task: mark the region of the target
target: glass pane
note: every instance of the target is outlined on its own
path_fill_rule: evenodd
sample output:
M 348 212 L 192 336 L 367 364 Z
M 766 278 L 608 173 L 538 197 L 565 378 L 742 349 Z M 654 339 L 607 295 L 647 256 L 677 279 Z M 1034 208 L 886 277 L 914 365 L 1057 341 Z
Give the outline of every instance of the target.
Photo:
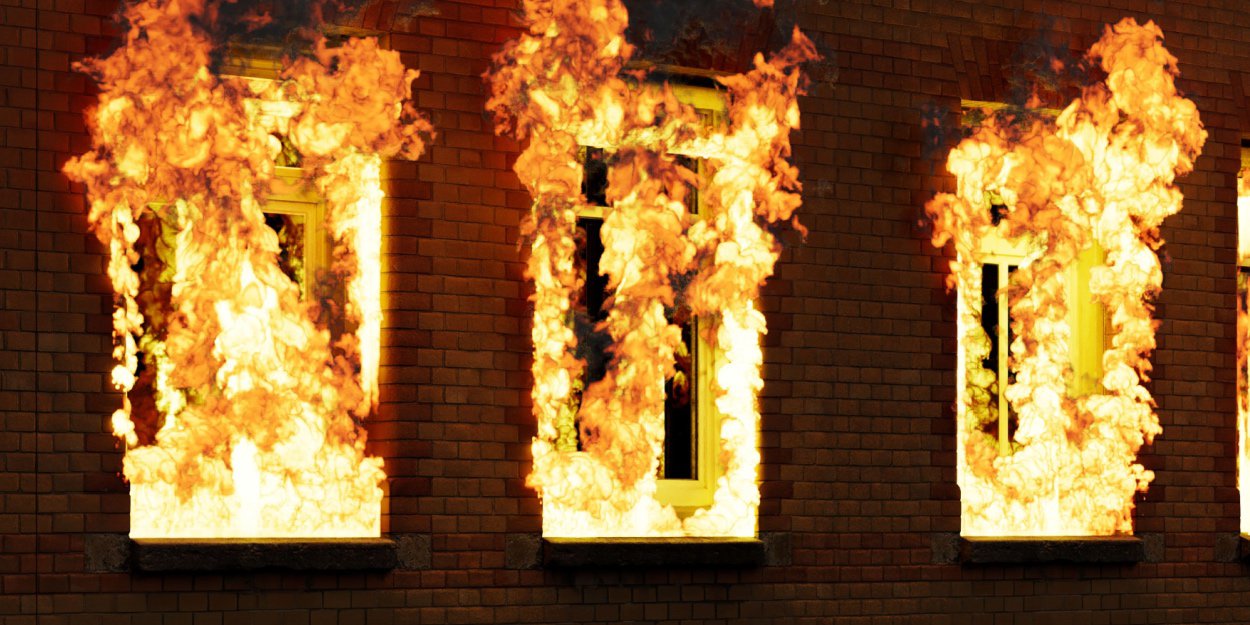
M 1008 305 L 1007 292 L 999 293 L 1005 282 L 1009 283 L 1018 266 L 1014 265 L 1005 266 L 995 263 L 985 263 L 982 267 L 982 303 L 981 324 L 990 341 L 990 351 L 981 363 L 983 367 L 995 373 L 996 381 L 991 391 L 994 395 L 989 404 L 990 420 L 982 424 L 983 430 L 1003 442 L 1003 452 L 1008 451 L 1007 443 L 1013 439 L 1018 422 L 1017 416 L 1010 404 L 1004 400 L 1003 393 L 1015 380 L 1015 372 L 1009 365 L 1009 352 L 1014 333 L 1011 327 L 1011 313 L 1009 309 L 1003 314 Z M 1006 411 L 1005 420 L 1001 412 L 1004 407 Z
M 698 479 L 696 406 L 698 401 L 697 366 L 697 348 L 695 341 L 694 321 L 685 307 L 673 312 L 671 320 L 680 324 L 682 333 L 682 343 L 675 357 L 675 375 L 665 383 L 665 437 L 664 454 L 661 460 L 660 476 L 665 479 Z
M 606 196 L 608 168 L 604 152 L 601 148 L 586 147 L 583 161 L 584 167 L 584 174 L 582 186 L 582 192 L 588 204 L 595 206 L 607 206 Z
M 578 339 L 576 356 L 587 363 L 580 388 L 575 394 L 578 405 L 585 388 L 604 378 L 610 358 L 611 335 L 595 327 L 607 317 L 605 302 L 611 296 L 607 288 L 607 278 L 600 274 L 600 260 L 604 250 L 601 238 L 602 218 L 582 217 L 577 220 L 576 269 L 584 286 L 574 297 L 572 308 L 573 328 Z M 681 324 L 683 342 L 676 355 L 676 374 L 665 382 L 665 447 L 659 474 L 663 479 L 697 479 L 697 358 L 695 321 L 690 315 L 688 307 L 669 312 L 669 320 Z
M 305 220 L 303 216 L 278 213 L 265 213 L 266 224 L 278 234 L 280 252 L 278 259 L 279 267 L 289 278 L 297 284 L 303 297 L 308 295 L 305 266 L 307 258 L 305 249 Z
M 604 249 L 600 236 L 602 219 L 583 217 L 577 220 L 577 241 L 576 268 L 583 285 L 582 290 L 575 294 L 572 308 L 574 331 L 577 337 L 577 356 L 587 363 L 583 381 L 583 388 L 604 378 L 609 358 L 608 349 L 612 341 L 609 332 L 596 330 L 596 326 L 608 316 L 604 305 L 610 294 L 607 289 L 607 278 L 601 274 L 599 266 Z
M 687 211 L 695 215 L 700 214 L 699 191 L 698 186 L 688 186 L 688 195 L 685 203 Z M 677 163 L 693 172 L 697 175 L 700 174 L 699 167 L 700 161 L 690 156 L 676 155 L 675 159 Z
M 990 339 L 991 348 L 988 354 L 982 362 L 984 368 L 997 372 L 999 347 L 998 332 L 999 306 L 997 295 L 999 288 L 999 264 L 987 263 L 982 266 L 982 302 L 981 323 L 982 327 Z

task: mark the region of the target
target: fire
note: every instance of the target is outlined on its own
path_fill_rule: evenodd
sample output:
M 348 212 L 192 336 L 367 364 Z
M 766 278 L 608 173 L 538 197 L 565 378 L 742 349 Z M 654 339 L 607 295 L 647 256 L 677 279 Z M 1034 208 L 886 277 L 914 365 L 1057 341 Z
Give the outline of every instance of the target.
M 1250 182 L 1246 178 L 1250 171 L 1243 152 L 1242 170 L 1238 179 L 1238 231 L 1237 319 L 1238 349 L 1237 353 L 1238 407 L 1238 484 L 1241 506 L 1241 533 L 1250 535 L 1250 376 L 1248 372 L 1250 357 Z
M 624 71 L 634 49 L 624 38 L 629 15 L 619 0 L 527 0 L 524 5 L 528 31 L 497 56 L 490 107 L 497 115 L 499 131 L 529 141 L 514 169 L 535 200 L 525 229 L 531 243 L 527 274 L 533 285 L 533 409 L 539 429 L 531 447 L 535 463 L 527 482 L 542 496 L 544 535 L 552 537 L 601 536 L 755 536 L 758 501 L 757 394 L 762 386 L 760 336 L 767 327 L 755 305 L 760 285 L 772 272 L 779 246 L 766 225 L 790 219 L 800 203 L 797 169 L 788 163 L 790 130 L 799 126 L 800 63 L 817 57 L 812 43 L 796 30 L 791 44 L 768 61 L 758 54 L 752 71 L 718 79 L 729 97 L 727 121 L 708 126 L 667 87 L 647 82 L 643 73 Z M 708 323 L 702 338 L 720 350 L 715 369 L 716 408 L 720 415 L 719 460 L 723 473 L 716 486 L 712 505 L 683 518 L 656 497 L 657 472 L 664 445 L 664 380 L 672 378 L 681 331 L 664 313 L 680 301 Z M 571 301 L 582 285 L 574 264 L 577 214 L 589 205 L 581 190 L 584 174 L 578 146 L 600 147 L 612 155 L 601 238 L 604 246 L 600 269 L 613 293 L 604 326 L 614 342 L 605 378 L 587 386 L 578 403 L 574 388 L 586 365 L 576 357 L 578 338 L 571 326 Z M 694 217 L 686 207 L 688 185 L 697 185 L 705 200 L 705 215 Z M 711 173 L 701 180 L 672 155 L 704 158 Z
M 957 193 L 939 195 L 925 207 L 934 224 L 934 246 L 953 240 L 958 256 L 951 264 L 951 283 L 960 297 L 959 330 L 958 476 L 961 492 L 963 535 L 1107 535 L 1132 532 L 1133 494 L 1145 490 L 1154 475 L 1135 461 L 1138 450 L 1161 432 L 1146 381 L 1155 340 L 1150 301 L 1161 289 L 1158 229 L 1164 218 L 1181 210 L 1182 196 L 1173 181 L 1190 171 L 1206 137 L 1194 103 L 1178 94 L 1176 60 L 1163 46 L 1160 28 L 1126 19 L 1107 30 L 1088 54 L 1107 74 L 1105 82 L 1088 87 L 1053 120 L 1030 118 L 1022 128 L 996 113 L 951 152 L 947 169 L 957 177 Z M 990 344 L 980 322 L 982 246 L 990 238 L 1019 242 L 1039 251 L 1019 266 L 1007 290 L 1012 317 L 1011 368 L 1016 378 L 1006 386 L 1006 396 L 1019 418 L 1011 452 L 978 428 L 990 418 L 989 398 L 995 396 L 996 373 L 981 366 Z M 1102 376 L 1089 392 L 1073 379 L 1068 294 L 1075 290 L 1069 269 L 1099 254 L 1106 256 L 1089 271 L 1088 292 L 1108 312 L 1108 337 L 1101 358 Z M 999 204 L 1006 210 L 996 226 L 992 204 Z
M 110 56 L 81 63 L 102 86 L 98 106 L 89 116 L 95 147 L 66 165 L 66 174 L 86 185 L 92 228 L 109 251 L 108 272 L 115 292 L 113 384 L 126 395 L 112 418 L 113 431 L 127 444 L 123 472 L 130 483 L 132 537 L 336 537 L 380 535 L 382 459 L 366 455 L 362 421 L 376 406 L 380 323 L 381 162 L 390 157 L 418 158 L 430 128 L 408 101 L 416 71 L 405 70 L 397 53 L 381 50 L 374 39 L 356 39 L 332 49 L 319 36 L 309 55 L 285 60 L 278 81 L 216 75 L 212 69 L 214 44 L 207 33 L 220 8 L 203 0 L 148 0 L 126 6 L 126 43 Z M 266 224 L 266 203 L 281 197 L 313 195 L 308 184 L 320 195 L 333 248 L 332 284 L 284 268 L 278 231 Z M 292 147 L 299 152 L 302 171 L 277 166 L 274 159 Z

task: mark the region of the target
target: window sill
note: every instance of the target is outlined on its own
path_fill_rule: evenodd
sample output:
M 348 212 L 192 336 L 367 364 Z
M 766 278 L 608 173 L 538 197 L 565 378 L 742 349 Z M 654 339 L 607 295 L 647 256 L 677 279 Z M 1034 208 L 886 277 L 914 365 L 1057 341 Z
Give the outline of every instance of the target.
M 425 535 L 399 535 L 377 538 L 282 539 L 227 538 L 219 539 L 132 539 L 125 535 L 97 534 L 87 536 L 85 542 L 86 567 L 90 571 L 132 572 L 227 572 L 269 570 L 319 571 L 379 571 L 399 569 L 426 569 L 430 563 L 430 538 Z
M 938 563 L 981 564 L 1032 564 L 1055 563 L 1097 564 L 1127 564 L 1158 561 L 1163 548 L 1160 535 L 1079 537 L 964 537 L 946 534 L 934 537 L 934 561 Z
M 558 569 L 583 568 L 744 568 L 761 566 L 769 562 L 765 541 L 751 538 L 718 538 L 678 537 L 670 538 L 541 538 L 541 567 Z

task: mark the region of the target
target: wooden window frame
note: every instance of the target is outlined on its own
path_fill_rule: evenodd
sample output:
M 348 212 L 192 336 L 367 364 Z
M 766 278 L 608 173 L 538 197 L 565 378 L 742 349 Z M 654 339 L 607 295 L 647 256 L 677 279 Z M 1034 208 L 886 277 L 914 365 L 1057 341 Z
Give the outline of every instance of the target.
M 1073 374 L 1068 391 L 1073 396 L 1083 396 L 1098 391 L 1102 372 L 1101 359 L 1106 346 L 1106 313 L 1103 306 L 1093 300 L 1089 290 L 1090 270 L 1103 262 L 1104 254 L 1100 248 L 1093 247 L 1082 252 L 1075 263 L 1067 269 L 1066 283 L 1068 308 L 1067 318 L 1071 332 L 1069 351 Z M 976 265 L 997 264 L 1000 268 L 999 290 L 996 296 L 999 316 L 995 338 L 998 342 L 996 370 L 996 398 L 999 409 L 997 437 L 1000 453 L 1011 453 L 1011 441 L 1008 435 L 1009 410 L 1004 381 L 1009 373 L 1010 346 L 1008 340 L 1011 317 L 1007 293 L 1007 265 L 1024 266 L 1040 257 L 1043 250 L 1036 242 L 1013 240 L 994 235 L 980 241 L 980 261 Z M 966 382 L 962 378 L 966 360 L 964 343 L 960 340 L 958 347 L 958 369 L 961 373 L 959 389 L 961 406 L 965 405 Z M 964 316 L 964 298 L 958 297 L 957 302 L 959 317 Z
M 705 325 L 715 323 L 704 318 L 694 317 L 691 322 L 695 380 L 691 383 L 696 398 L 693 407 L 695 424 L 695 479 L 657 479 L 656 499 L 662 504 L 671 505 L 681 518 L 687 517 L 699 509 L 712 506 L 718 482 L 725 470 L 719 460 L 721 415 L 715 404 L 715 374 L 717 363 L 721 359 L 720 350 L 703 338 L 707 334 L 715 334 L 715 324 L 709 330 Z M 727 112 L 727 104 L 722 93 L 716 89 L 682 84 L 669 84 L 671 89 L 679 101 L 711 116 L 713 121 Z M 604 219 L 604 207 L 584 205 L 577 212 L 577 218 Z M 700 188 L 697 197 L 697 219 L 706 215 L 704 194 Z M 702 179 L 708 174 L 705 159 L 696 159 L 698 176 Z M 593 147 L 610 150 L 614 147 L 606 145 Z M 675 155 L 685 155 L 678 151 L 671 151 Z

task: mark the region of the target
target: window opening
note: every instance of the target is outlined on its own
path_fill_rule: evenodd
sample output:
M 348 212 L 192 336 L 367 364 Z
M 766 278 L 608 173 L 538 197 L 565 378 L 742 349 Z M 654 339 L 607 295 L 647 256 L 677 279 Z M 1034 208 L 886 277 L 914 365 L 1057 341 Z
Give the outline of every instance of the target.
M 1135 493 L 1146 489 L 1154 475 L 1137 461 L 1137 451 L 1161 431 L 1145 381 L 1155 342 L 1150 303 L 1162 286 L 1162 272 L 1157 253 L 1159 223 L 1182 208 L 1174 177 L 1189 172 L 1205 138 L 1194 104 L 1174 90 L 1175 67 L 1156 26 L 1127 19 L 1108 29 L 1088 54 L 1108 75 L 1104 83 L 1092 85 L 1056 116 L 1001 107 L 989 111 L 951 152 L 946 167 L 955 177 L 955 193 L 941 193 L 925 206 L 934 226 L 933 244 L 955 243 L 950 280 L 957 298 L 957 472 L 961 494 L 961 533 L 970 536 L 1076 536 L 1130 533 Z
M 535 201 L 525 230 L 531 234 L 527 275 L 534 285 L 532 399 L 538 430 L 532 448 L 534 466 L 527 482 L 542 498 L 545 537 L 754 536 L 759 495 L 757 434 L 763 318 L 755 304 L 760 283 L 771 274 L 778 252 L 769 224 L 789 220 L 799 203 L 797 172 L 788 162 L 790 129 L 798 124 L 799 63 L 816 56 L 811 42 L 796 31 L 793 42 L 767 62 L 761 56 L 750 73 L 719 78 L 717 90 L 648 84 L 645 68 L 629 68 L 633 48 L 624 37 L 629 15 L 616 0 L 595 0 L 589 4 L 551 5 L 527 2 L 525 16 L 530 28 L 496 57 L 489 107 L 497 114 L 497 129 L 527 143 L 514 168 Z M 607 364 L 594 363 L 585 344 L 601 292 L 607 311 L 601 326 L 612 337 Z M 694 201 L 687 186 L 695 176 L 672 155 L 706 161 L 706 171 Z M 709 503 L 688 513 L 678 507 L 704 491 Z M 595 256 L 611 292 L 610 298 L 591 277 Z M 721 120 L 708 124 L 696 109 L 724 112 Z M 713 406 L 720 425 L 710 432 L 705 417 Z M 686 428 L 686 405 L 698 414 L 697 425 Z M 677 375 L 691 373 L 688 400 Z M 679 434 L 689 428 L 692 452 Z M 593 242 L 596 227 L 603 252 Z
M 182 14 L 153 10 L 150 2 L 127 5 L 125 22 L 134 26 L 124 45 L 109 56 L 84 62 L 85 70 L 101 80 L 100 102 L 93 112 L 93 149 L 65 165 L 69 177 L 86 185 L 92 229 L 109 251 L 108 272 L 115 292 L 113 385 L 122 392 L 122 407 L 111 416 L 113 431 L 125 444 L 124 474 L 130 486 L 132 538 L 308 537 L 378 536 L 381 528 L 382 460 L 366 453 L 363 423 L 376 406 L 380 325 L 381 170 L 385 158 L 419 156 L 428 127 L 409 100 L 416 73 L 404 69 L 397 53 L 380 49 L 375 39 L 351 39 L 332 49 L 322 40 L 284 66 L 257 58 L 228 58 L 220 74 L 208 66 L 214 47 L 205 30 Z M 323 295 L 321 274 L 329 277 L 338 301 Z M 368 83 L 375 88 L 364 94 L 351 86 Z
M 699 401 L 709 391 L 714 353 L 707 341 L 699 340 L 701 323 L 685 301 L 665 309 L 665 321 L 680 327 L 681 337 L 674 355 L 674 373 L 664 380 L 664 441 L 657 474 L 660 480 L 661 500 L 672 505 L 682 517 L 711 502 L 713 480 L 719 475 L 713 445 L 700 446 L 700 438 L 712 439 L 719 423 L 714 404 Z M 600 326 L 607 318 L 607 303 L 611 297 L 607 276 L 599 268 L 604 249 L 601 234 L 606 200 L 608 162 L 613 156 L 602 148 L 582 147 L 585 173 L 582 190 L 589 206 L 580 210 L 577 220 L 577 271 L 582 287 L 575 296 L 573 321 L 579 341 L 576 354 L 587 363 L 574 401 L 580 406 L 581 391 L 605 377 L 612 346 L 612 336 Z M 695 173 L 700 182 L 707 176 L 705 160 L 678 154 L 672 156 L 677 165 Z M 688 185 L 684 205 L 689 214 L 698 217 L 701 213 L 698 183 Z M 705 101 L 720 97 L 712 90 L 678 86 L 678 94 L 694 100 L 693 94 L 702 95 Z M 720 119 L 717 111 L 696 108 L 701 123 L 709 127 Z M 671 487 L 664 480 L 701 480 L 697 486 L 684 488 Z

